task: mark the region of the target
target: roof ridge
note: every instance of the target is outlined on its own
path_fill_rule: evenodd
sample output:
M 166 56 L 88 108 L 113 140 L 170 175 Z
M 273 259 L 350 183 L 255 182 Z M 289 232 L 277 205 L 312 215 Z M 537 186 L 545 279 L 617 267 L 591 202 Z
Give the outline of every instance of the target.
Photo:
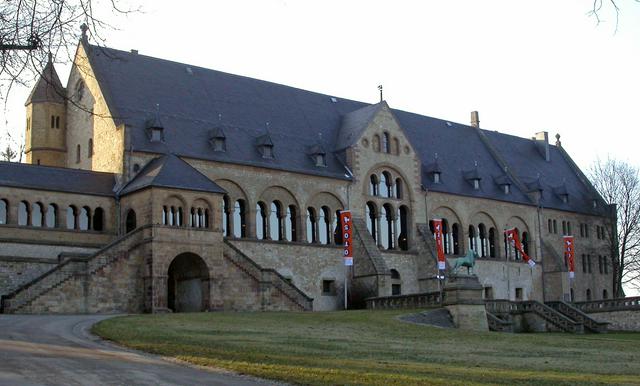
M 57 166 L 43 165 L 33 164 L 22 162 L 0 161 L 0 165 L 4 164 L 6 165 L 26 167 L 62 170 L 67 171 L 71 171 L 90 174 L 102 174 L 115 176 L 117 173 L 89 170 L 85 169 L 64 167 Z

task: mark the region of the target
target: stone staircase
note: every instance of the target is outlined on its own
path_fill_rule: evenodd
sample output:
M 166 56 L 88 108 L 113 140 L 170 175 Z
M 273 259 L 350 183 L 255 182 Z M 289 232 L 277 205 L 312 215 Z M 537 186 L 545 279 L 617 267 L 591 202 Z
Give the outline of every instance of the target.
M 570 304 L 562 301 L 556 301 L 554 302 L 546 302 L 545 304 L 555 310 L 570 318 L 575 321 L 583 324 L 585 328 L 592 332 L 597 333 L 606 333 L 607 329 L 608 323 L 603 322 L 599 322 L 595 320 L 577 308 Z
M 487 311 L 487 320 L 490 331 L 503 332 L 514 332 L 514 323 L 510 318 L 504 319 Z
M 86 278 L 113 263 L 128 256 L 127 251 L 133 243 L 141 241 L 148 227 L 141 227 L 115 240 L 91 255 L 83 256 L 78 255 L 62 259 L 60 264 L 31 281 L 19 287 L 10 293 L 2 296 L 0 300 L 0 313 L 17 313 L 29 306 L 40 297 L 74 279 Z
M 313 298 L 309 297 L 297 287 L 287 280 L 276 271 L 272 269 L 263 268 L 233 245 L 228 241 L 224 239 L 224 256 L 237 267 L 255 280 L 260 283 L 261 291 L 263 295 L 262 304 L 265 310 L 269 301 L 268 296 L 265 296 L 270 288 L 277 290 L 303 311 L 312 311 L 313 307 Z
M 498 300 L 487 300 L 485 303 L 487 314 L 491 314 L 501 320 L 508 322 L 513 315 L 520 315 L 530 313 L 537 315 L 546 322 L 565 332 L 575 333 L 580 334 L 584 333 L 585 327 L 583 323 L 575 320 L 552 308 L 538 301 L 520 301 Z M 490 328 L 492 321 L 489 321 Z M 497 328 L 495 331 L 499 331 Z

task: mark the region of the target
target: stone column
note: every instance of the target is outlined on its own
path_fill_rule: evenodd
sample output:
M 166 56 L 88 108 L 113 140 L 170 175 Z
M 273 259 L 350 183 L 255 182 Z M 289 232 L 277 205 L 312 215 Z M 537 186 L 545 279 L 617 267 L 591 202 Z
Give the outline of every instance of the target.
M 246 223 L 247 227 L 246 234 L 248 238 L 257 239 L 256 220 L 257 211 L 255 207 L 245 207 Z
M 234 225 L 235 219 L 234 221 L 235 207 L 235 200 L 233 204 L 230 203 L 230 207 L 226 208 L 226 211 L 225 216 L 227 216 L 228 222 L 227 220 L 228 235 L 227 237 L 231 238 L 235 237 L 234 230 Z
M 168 286 L 167 279 L 168 281 L 168 276 L 164 275 L 154 275 L 152 278 L 152 313 L 162 313 L 169 312 L 168 305 L 168 300 L 167 296 Z

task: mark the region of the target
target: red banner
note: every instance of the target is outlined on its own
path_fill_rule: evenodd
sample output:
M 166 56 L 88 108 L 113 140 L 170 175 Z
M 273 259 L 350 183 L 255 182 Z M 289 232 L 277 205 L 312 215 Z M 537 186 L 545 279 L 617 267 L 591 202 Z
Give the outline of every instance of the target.
M 343 237 L 344 249 L 344 258 L 345 266 L 353 266 L 353 246 L 352 239 L 353 230 L 351 212 L 349 211 L 341 211 L 340 213 L 339 220 L 341 225 L 341 229 Z
M 432 220 L 433 227 L 436 243 L 437 254 L 438 268 L 440 270 L 446 270 L 446 263 L 444 251 L 443 238 L 442 221 L 443 220 L 439 219 Z
M 522 255 L 524 261 L 528 263 L 532 267 L 536 265 L 536 264 L 525 252 L 519 239 L 518 233 L 514 227 L 505 231 L 506 236 L 508 241 L 510 245 L 514 246 Z
M 575 277 L 575 253 L 574 236 L 564 236 L 563 239 L 565 260 L 566 260 L 569 271 L 569 278 L 572 279 Z

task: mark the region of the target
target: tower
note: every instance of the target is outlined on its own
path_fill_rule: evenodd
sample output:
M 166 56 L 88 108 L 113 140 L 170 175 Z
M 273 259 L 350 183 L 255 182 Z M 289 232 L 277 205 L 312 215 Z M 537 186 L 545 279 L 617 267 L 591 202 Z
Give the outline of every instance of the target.
M 26 163 L 65 167 L 66 163 L 66 90 L 62 85 L 53 65 L 51 53 L 49 59 L 37 83 L 25 103 L 27 113 L 25 143 Z

